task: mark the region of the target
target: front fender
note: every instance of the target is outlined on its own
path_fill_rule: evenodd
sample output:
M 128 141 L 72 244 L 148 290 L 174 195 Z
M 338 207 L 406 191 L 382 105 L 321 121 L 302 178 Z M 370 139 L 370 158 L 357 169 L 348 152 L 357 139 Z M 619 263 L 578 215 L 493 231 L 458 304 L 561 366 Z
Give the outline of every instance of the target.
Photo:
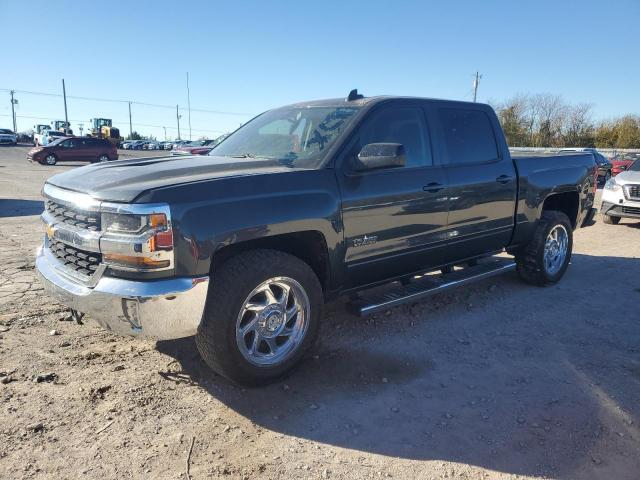
M 316 231 L 322 234 L 326 242 L 332 269 L 338 266 L 336 259 L 342 249 L 343 239 L 340 209 L 340 198 L 332 169 L 318 170 L 301 170 L 285 173 L 228 178 L 203 183 L 172 195 L 176 201 L 169 201 L 173 215 L 176 249 L 176 275 L 206 275 L 210 270 L 213 255 L 221 248 L 238 243 L 290 233 Z M 183 194 L 182 201 L 177 200 Z

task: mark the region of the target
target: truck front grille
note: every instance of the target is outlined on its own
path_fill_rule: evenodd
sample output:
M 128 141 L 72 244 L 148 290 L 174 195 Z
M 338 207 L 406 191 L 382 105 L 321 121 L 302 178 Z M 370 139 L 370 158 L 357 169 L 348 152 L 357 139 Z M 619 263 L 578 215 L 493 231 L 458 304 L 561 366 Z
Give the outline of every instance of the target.
M 622 213 L 638 215 L 640 215 L 640 208 L 636 207 L 634 207 L 622 206 L 621 211 L 622 209 Z
M 630 185 L 626 185 L 625 188 L 626 188 L 628 197 L 632 199 L 636 199 L 640 200 L 640 184 L 632 184 Z
M 99 231 L 101 227 L 100 217 L 100 213 L 96 212 L 77 210 L 49 199 L 45 203 L 45 208 L 57 221 L 80 228 L 86 229 L 92 231 Z
M 49 240 L 49 248 L 52 253 L 64 266 L 73 270 L 85 276 L 89 277 L 94 274 L 102 260 L 102 254 L 81 250 L 56 240 Z

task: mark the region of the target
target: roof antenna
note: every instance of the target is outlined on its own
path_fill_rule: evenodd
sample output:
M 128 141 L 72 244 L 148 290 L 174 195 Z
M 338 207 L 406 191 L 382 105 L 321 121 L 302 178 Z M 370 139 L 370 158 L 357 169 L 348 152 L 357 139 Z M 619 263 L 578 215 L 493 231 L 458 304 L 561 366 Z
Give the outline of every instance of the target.
M 347 101 L 353 101 L 357 100 L 365 98 L 364 97 L 364 95 L 360 94 L 359 94 L 357 89 L 352 89 L 354 90 L 351 90 L 347 98 Z

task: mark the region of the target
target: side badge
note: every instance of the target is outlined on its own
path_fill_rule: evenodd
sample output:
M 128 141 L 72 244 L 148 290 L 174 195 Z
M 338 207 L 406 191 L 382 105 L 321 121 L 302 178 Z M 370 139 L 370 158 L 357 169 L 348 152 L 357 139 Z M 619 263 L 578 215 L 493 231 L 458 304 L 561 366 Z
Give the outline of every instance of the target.
M 364 237 L 358 238 L 353 239 L 353 246 L 356 247 L 361 247 L 374 244 L 377 242 L 377 236 L 369 236 L 365 235 Z

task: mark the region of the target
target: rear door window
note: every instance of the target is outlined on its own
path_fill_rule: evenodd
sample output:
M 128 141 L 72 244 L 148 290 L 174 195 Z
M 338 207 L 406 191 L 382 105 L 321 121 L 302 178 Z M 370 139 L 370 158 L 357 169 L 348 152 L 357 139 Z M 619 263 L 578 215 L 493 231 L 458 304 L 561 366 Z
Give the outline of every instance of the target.
M 497 160 L 499 156 L 493 128 L 490 119 L 486 113 L 480 110 L 466 109 L 441 108 L 437 111 L 443 128 L 445 145 L 447 150 L 449 164 L 480 163 L 493 161 Z

